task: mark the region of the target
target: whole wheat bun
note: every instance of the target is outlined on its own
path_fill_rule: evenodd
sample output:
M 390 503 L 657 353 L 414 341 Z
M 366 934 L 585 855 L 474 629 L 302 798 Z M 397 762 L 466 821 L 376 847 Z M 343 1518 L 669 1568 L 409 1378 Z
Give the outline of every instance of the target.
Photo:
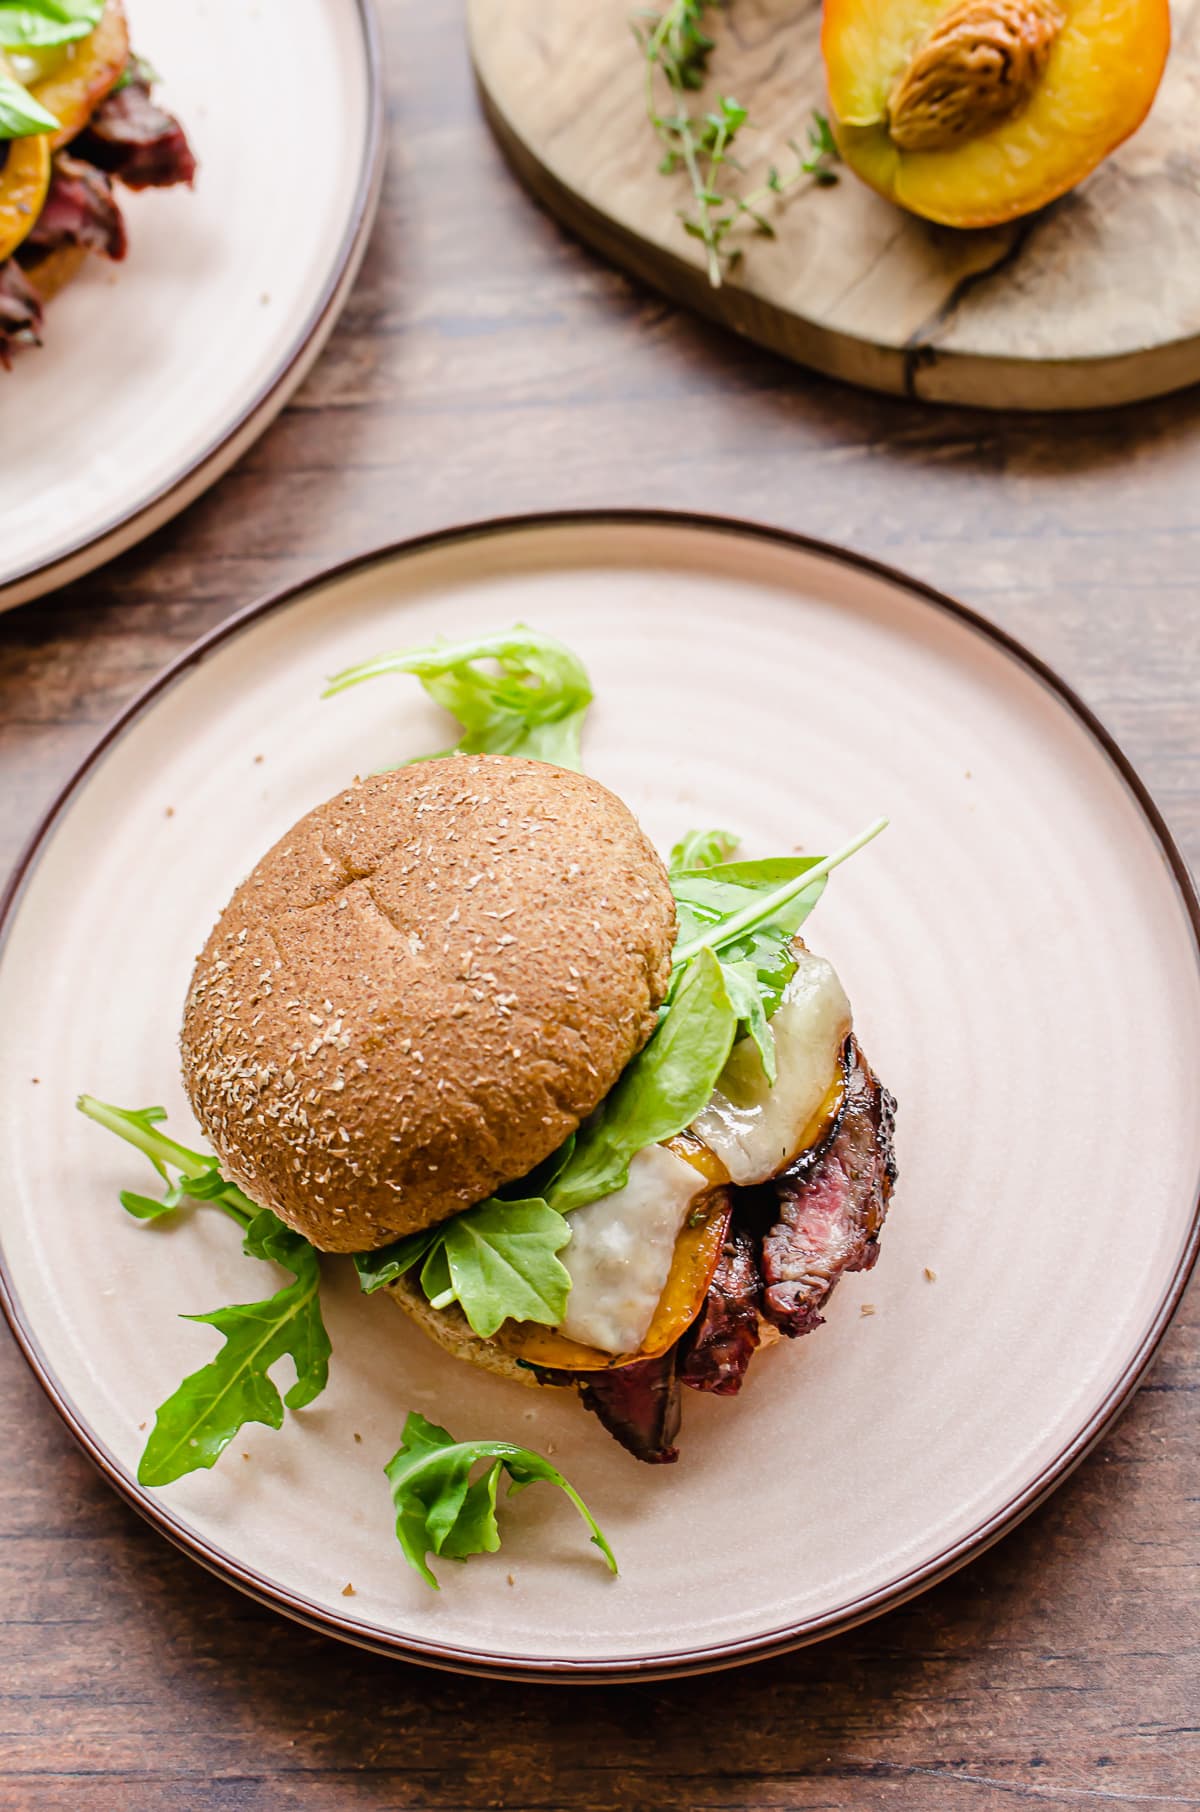
M 428 1337 L 453 1356 L 512 1381 L 536 1388 L 555 1387 L 560 1380 L 537 1373 L 499 1345 L 474 1333 L 456 1302 L 441 1310 L 435 1310 L 420 1287 L 418 1274 L 415 1270 L 386 1286 L 388 1294 Z M 760 1315 L 758 1319 L 759 1348 L 764 1351 L 783 1338 L 773 1324 Z M 569 1375 L 562 1373 L 561 1382 L 566 1383 Z
M 47 302 L 59 293 L 81 270 L 88 256 L 85 248 L 78 246 L 65 246 L 44 255 L 26 273 L 42 302 Z
M 196 963 L 180 1039 L 186 1091 L 227 1176 L 324 1250 L 367 1250 L 453 1215 L 534 1168 L 603 1098 L 652 1030 L 669 978 L 676 915 L 663 863 L 623 803 L 591 778 L 525 759 L 480 754 L 439 759 L 356 783 L 300 820 L 236 891 Z
M 476 1365 L 510 1381 L 539 1389 L 541 1381 L 532 1369 L 519 1363 L 518 1359 L 495 1342 L 475 1334 L 458 1305 L 453 1303 L 443 1310 L 435 1310 L 420 1287 L 416 1270 L 386 1286 L 388 1294 L 428 1337 L 454 1357 Z

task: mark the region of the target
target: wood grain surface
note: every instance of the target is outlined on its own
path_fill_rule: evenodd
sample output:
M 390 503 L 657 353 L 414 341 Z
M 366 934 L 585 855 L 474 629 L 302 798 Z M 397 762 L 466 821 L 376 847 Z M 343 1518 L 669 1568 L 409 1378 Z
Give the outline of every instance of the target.
M 895 209 L 846 171 L 834 188 L 800 185 L 764 210 L 779 226 L 774 242 L 738 232 L 743 258 L 718 291 L 705 275 L 703 248 L 686 235 L 678 215 L 691 201 L 686 173 L 664 180 L 645 115 L 644 67 L 630 38 L 631 6 L 616 0 L 468 0 L 473 51 L 496 131 L 520 177 L 575 232 L 661 290 L 795 361 L 880 390 L 995 408 L 1084 409 L 1158 394 L 1200 379 L 1200 295 L 1193 277 L 1200 252 L 1200 186 L 1196 179 L 1196 107 L 1200 92 L 1200 4 L 1176 0 L 1174 49 L 1148 123 L 1075 193 L 1026 220 L 986 232 L 947 231 Z M 741 0 L 710 26 L 716 41 L 708 95 L 729 94 L 751 110 L 736 150 L 745 167 L 742 193 L 761 187 L 772 164 L 785 174 L 796 162 L 788 141 L 804 138 L 813 107 L 828 108 L 819 43 L 821 0 Z
M 881 399 L 810 376 L 668 307 L 572 244 L 514 185 L 480 119 L 457 6 L 386 0 L 392 159 L 382 217 L 355 297 L 323 360 L 285 414 L 243 464 L 171 527 L 100 575 L 0 619 L 0 859 L 9 863 L 45 805 L 109 716 L 194 637 L 258 594 L 369 544 L 490 512 L 586 504 L 696 505 L 783 523 L 897 562 L 982 608 L 1056 664 L 1112 727 L 1152 787 L 1193 863 L 1200 854 L 1200 396 L 1075 421 L 972 415 Z M 179 1556 L 119 1502 L 75 1449 L 8 1339 L 0 1336 L 0 1812 L 326 1812 L 326 1808 L 536 1812 L 1003 1812 L 1007 1808 L 1200 1808 L 1200 1293 L 1193 1289 L 1143 1389 L 1114 1434 L 1043 1509 L 992 1552 L 900 1613 L 785 1660 L 668 1687 L 579 1689 L 478 1684 L 360 1655 L 265 1613 Z M 737 1505 L 714 1503 L 708 1527 L 680 1531 L 681 1541 L 737 1542 Z

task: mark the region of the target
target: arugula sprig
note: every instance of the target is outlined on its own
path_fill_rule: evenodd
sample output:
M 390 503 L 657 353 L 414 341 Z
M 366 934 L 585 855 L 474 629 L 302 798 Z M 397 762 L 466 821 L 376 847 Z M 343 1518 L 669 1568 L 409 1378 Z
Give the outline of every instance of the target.
M 40 103 L 17 76 L 36 81 L 40 54 L 65 46 L 89 34 L 99 24 L 105 0 L 0 0 L 0 142 L 46 134 L 56 130 L 61 122 Z M 7 64 L 3 52 L 27 52 L 18 70 Z
M 645 102 L 647 117 L 663 148 L 658 168 L 664 176 L 686 171 L 692 190 L 693 212 L 680 211 L 683 230 L 703 244 L 710 286 L 720 288 L 724 275 L 741 257 L 741 249 L 725 244 L 734 229 L 745 222 L 761 237 L 775 238 L 775 227 L 763 210 L 770 201 L 806 178 L 821 186 L 836 182 L 839 152 L 827 118 L 815 110 L 809 125 L 807 148 L 788 140 L 796 163 L 784 172 L 771 165 L 765 184 L 742 196 L 726 180 L 725 171 L 741 171 L 733 147 L 749 119 L 748 110 L 731 96 L 717 95 L 714 106 L 697 115 L 687 97 L 704 87 L 715 42 L 704 28 L 705 14 L 722 0 L 672 0 L 664 12 L 643 11 L 630 22 L 645 61 Z M 657 75 L 667 91 L 667 105 L 659 104 Z
M 508 631 L 455 644 L 443 642 L 380 656 L 342 671 L 331 679 L 323 695 L 327 697 L 384 674 L 411 674 L 418 678 L 431 697 L 460 720 L 464 734 L 452 748 L 439 753 L 496 753 L 524 756 L 580 771 L 580 739 L 583 721 L 593 696 L 586 669 L 572 651 L 556 640 L 520 624 Z
M 493 1337 L 505 1320 L 531 1321 L 554 1327 L 564 1318 L 571 1277 L 556 1254 L 569 1242 L 570 1229 L 562 1214 L 540 1199 L 506 1199 L 493 1196 L 451 1219 L 372 1252 L 354 1255 L 360 1286 L 367 1295 L 399 1279 L 420 1264 L 420 1288 L 437 1310 L 458 1302 L 474 1332 L 484 1339 Z
M 409 1563 L 435 1591 L 440 1586 L 428 1563 L 428 1554 L 464 1560 L 474 1554 L 497 1551 L 502 1543 L 496 1515 L 497 1495 L 502 1474 L 510 1476 L 509 1497 L 539 1481 L 555 1485 L 568 1497 L 589 1529 L 591 1542 L 599 1548 L 612 1574 L 619 1570 L 610 1545 L 580 1495 L 550 1462 L 532 1450 L 499 1441 L 456 1442 L 448 1431 L 413 1411 L 406 1419 L 400 1448 L 385 1468 L 396 1512 L 396 1535 Z M 471 1482 L 471 1473 L 480 1462 L 487 1462 L 487 1470 Z
M 188 1376 L 160 1407 L 137 1470 L 140 1484 L 162 1486 L 192 1471 L 211 1468 L 240 1429 L 251 1421 L 279 1429 L 286 1408 L 299 1409 L 314 1400 L 326 1386 L 331 1346 L 319 1306 L 319 1259 L 311 1244 L 221 1176 L 215 1157 L 183 1146 L 159 1129 L 166 1112 L 160 1106 L 126 1111 L 83 1094 L 76 1105 L 90 1119 L 127 1140 L 144 1153 L 167 1186 L 161 1200 L 122 1190 L 121 1205 L 138 1220 L 159 1220 L 192 1200 L 211 1203 L 240 1225 L 245 1255 L 280 1264 L 294 1279 L 270 1297 L 182 1318 L 209 1324 L 224 1336 L 224 1346 L 210 1363 Z M 284 1356 L 293 1360 L 296 1381 L 282 1398 L 268 1372 Z
M 0 55 L 0 142 L 41 135 L 56 130 L 60 122 L 12 75 Z
M 774 1037 L 769 1023 L 797 966 L 792 947 L 795 934 L 821 898 L 830 872 L 884 828 L 887 820 L 880 820 L 829 858 L 775 858 L 743 862 L 725 860 L 737 844 L 725 831 L 691 832 L 673 849 L 669 871 L 679 925 L 674 961 L 676 978 L 685 973 L 698 951 L 716 950 L 727 992 L 737 1011 L 740 1030 L 755 1042 L 768 1084 L 775 1084 L 777 1069 Z
M 0 47 L 7 49 L 42 49 L 74 42 L 88 35 L 98 27 L 104 11 L 105 0 L 0 0 Z

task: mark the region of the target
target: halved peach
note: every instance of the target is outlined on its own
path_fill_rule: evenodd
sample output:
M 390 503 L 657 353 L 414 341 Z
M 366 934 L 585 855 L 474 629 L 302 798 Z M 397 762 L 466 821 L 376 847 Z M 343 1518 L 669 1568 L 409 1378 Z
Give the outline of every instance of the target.
M 825 0 L 822 40 L 833 128 L 845 162 L 866 182 L 899 205 L 936 222 L 955 227 L 991 227 L 1030 213 L 1073 188 L 1143 122 L 1158 89 L 1170 44 L 1169 0 Z
M 0 172 L 0 262 L 5 261 L 20 245 L 35 225 L 43 206 L 51 177 L 51 153 L 47 137 L 43 134 L 9 141 L 0 151 L 0 155 L 6 153 Z
M 61 123 L 49 140 L 55 150 L 74 138 L 86 126 L 96 108 L 117 83 L 129 58 L 129 38 L 122 0 L 108 0 L 96 30 L 67 47 L 49 74 L 30 85 L 34 97 Z

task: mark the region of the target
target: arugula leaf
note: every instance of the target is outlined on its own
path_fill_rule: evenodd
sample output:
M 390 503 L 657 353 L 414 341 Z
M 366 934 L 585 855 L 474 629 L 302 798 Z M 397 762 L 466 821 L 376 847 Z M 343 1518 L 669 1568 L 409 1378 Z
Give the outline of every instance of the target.
M 354 1254 L 353 1259 L 362 1293 L 371 1294 L 403 1277 L 418 1263 L 422 1261 L 441 1237 L 441 1228 L 435 1226 L 401 1238 L 382 1248 Z
M 564 1318 L 571 1276 L 556 1255 L 570 1240 L 570 1227 L 562 1215 L 538 1198 L 511 1200 L 492 1197 L 436 1227 L 371 1253 L 354 1255 L 362 1291 L 370 1294 L 422 1264 L 420 1287 L 436 1309 L 458 1302 L 474 1333 L 485 1339 L 493 1336 L 506 1319 L 556 1326 Z
M 671 876 L 711 868 L 729 860 L 739 846 L 740 839 L 731 833 L 716 829 L 707 831 L 691 830 L 672 847 L 667 868 Z
M 409 1563 L 435 1591 L 440 1586 L 426 1559 L 430 1553 L 464 1560 L 474 1554 L 497 1551 L 502 1541 L 495 1513 L 501 1473 L 510 1474 L 510 1496 L 540 1480 L 558 1486 L 575 1506 L 614 1576 L 618 1569 L 610 1546 L 579 1494 L 550 1462 L 532 1450 L 497 1441 L 455 1442 L 448 1431 L 412 1411 L 405 1421 L 401 1446 L 385 1468 L 396 1512 L 396 1535 Z M 491 1464 L 472 1484 L 470 1473 L 481 1460 Z
M 226 1342 L 214 1360 L 188 1376 L 159 1409 L 136 1474 L 141 1484 L 159 1487 L 195 1470 L 211 1468 L 240 1429 L 250 1421 L 280 1428 L 285 1406 L 296 1410 L 310 1403 L 326 1387 L 331 1347 L 319 1306 L 320 1273 L 316 1252 L 306 1239 L 290 1230 L 266 1209 L 250 1225 L 242 1248 L 248 1256 L 274 1261 L 293 1273 L 293 1281 L 268 1299 L 184 1317 L 217 1328 Z M 294 1361 L 296 1380 L 283 1398 L 268 1373 L 272 1366 L 286 1355 Z
M 0 45 L 7 49 L 42 48 L 69 43 L 89 35 L 99 25 L 104 9 L 105 0 L 0 0 Z
M 39 135 L 56 130 L 59 124 L 57 118 L 46 110 L 0 63 L 0 142 Z
M 576 656 L 560 642 L 518 623 L 512 630 L 457 644 L 440 643 L 378 657 L 332 677 L 323 695 L 327 697 L 361 682 L 388 673 L 414 674 L 432 698 L 460 720 L 464 734 L 453 748 L 439 753 L 497 753 L 526 756 L 578 771 L 581 767 L 580 738 L 583 720 L 593 695 L 587 673 Z
M 570 1239 L 570 1229 L 563 1216 L 541 1200 L 505 1201 L 491 1199 L 446 1223 L 440 1245 L 452 1285 L 431 1298 L 435 1307 L 445 1307 L 447 1298 L 458 1302 L 475 1334 L 490 1339 L 507 1318 L 555 1326 L 564 1318 L 571 1278 L 556 1254 Z M 422 1272 L 423 1288 L 432 1256 Z
M 774 1034 L 769 1023 L 768 1013 L 771 1009 L 761 973 L 751 961 L 729 963 L 719 959 L 727 992 L 737 1015 L 740 1038 L 743 1026 L 757 1048 L 767 1082 L 773 1087 L 777 1077 L 777 1060 Z M 790 957 L 793 973 L 796 963 Z
M 162 78 L 156 68 L 145 58 L 131 53 L 111 92 L 115 94 L 134 84 L 142 85 L 149 89 L 160 82 Z
M 685 971 L 666 1013 L 647 1045 L 630 1062 L 613 1090 L 578 1131 L 571 1156 L 547 1191 L 547 1203 L 562 1214 L 620 1190 L 628 1180 L 629 1161 L 642 1150 L 682 1131 L 706 1105 L 732 1048 L 738 1020 L 716 957 L 707 949 Z
M 831 855 L 817 860 L 784 858 L 766 862 L 727 864 L 698 877 L 676 877 L 676 884 L 687 880 L 689 893 L 704 885 L 705 880 L 731 880 L 746 887 L 748 899 L 740 908 L 729 910 L 727 901 L 707 928 L 680 935 L 672 957 L 672 969 L 681 970 L 703 949 L 723 950 L 729 956 L 736 939 L 785 919 L 785 909 L 791 909 L 798 896 L 811 896 L 817 884 L 887 828 L 888 820 L 881 817 Z M 772 886 L 763 885 L 768 878 L 762 871 L 774 867 L 780 870 L 787 865 L 794 871 Z M 800 923 L 812 906 L 800 910 Z M 689 901 L 687 910 L 694 911 L 694 905 Z
M 797 967 L 791 946 L 797 930 L 818 903 L 831 871 L 886 827 L 882 818 L 829 858 L 773 858 L 755 861 L 721 862 L 684 872 L 671 870 L 671 884 L 676 903 L 679 928 L 673 963 L 677 985 L 698 953 L 706 949 L 717 952 L 728 992 L 738 1014 L 739 1024 L 757 1046 L 767 1080 L 773 1084 L 776 1073 L 775 1042 L 768 1023 Z
M 138 1482 L 152 1486 L 164 1485 L 192 1471 L 211 1468 L 239 1429 L 252 1420 L 280 1428 L 285 1408 L 303 1408 L 326 1387 L 331 1346 L 319 1307 L 320 1262 L 311 1244 L 221 1176 L 215 1157 L 188 1149 L 158 1129 L 166 1113 L 160 1106 L 126 1111 L 83 1094 L 76 1105 L 89 1118 L 126 1139 L 145 1154 L 167 1186 L 161 1201 L 123 1190 L 121 1204 L 139 1220 L 159 1220 L 192 1200 L 208 1201 L 234 1219 L 243 1230 L 245 1255 L 280 1264 L 294 1279 L 269 1298 L 183 1318 L 213 1325 L 224 1337 L 225 1345 L 209 1364 L 188 1376 L 160 1408 L 138 1467 Z M 284 1356 L 292 1358 L 297 1378 L 283 1398 L 267 1373 Z

